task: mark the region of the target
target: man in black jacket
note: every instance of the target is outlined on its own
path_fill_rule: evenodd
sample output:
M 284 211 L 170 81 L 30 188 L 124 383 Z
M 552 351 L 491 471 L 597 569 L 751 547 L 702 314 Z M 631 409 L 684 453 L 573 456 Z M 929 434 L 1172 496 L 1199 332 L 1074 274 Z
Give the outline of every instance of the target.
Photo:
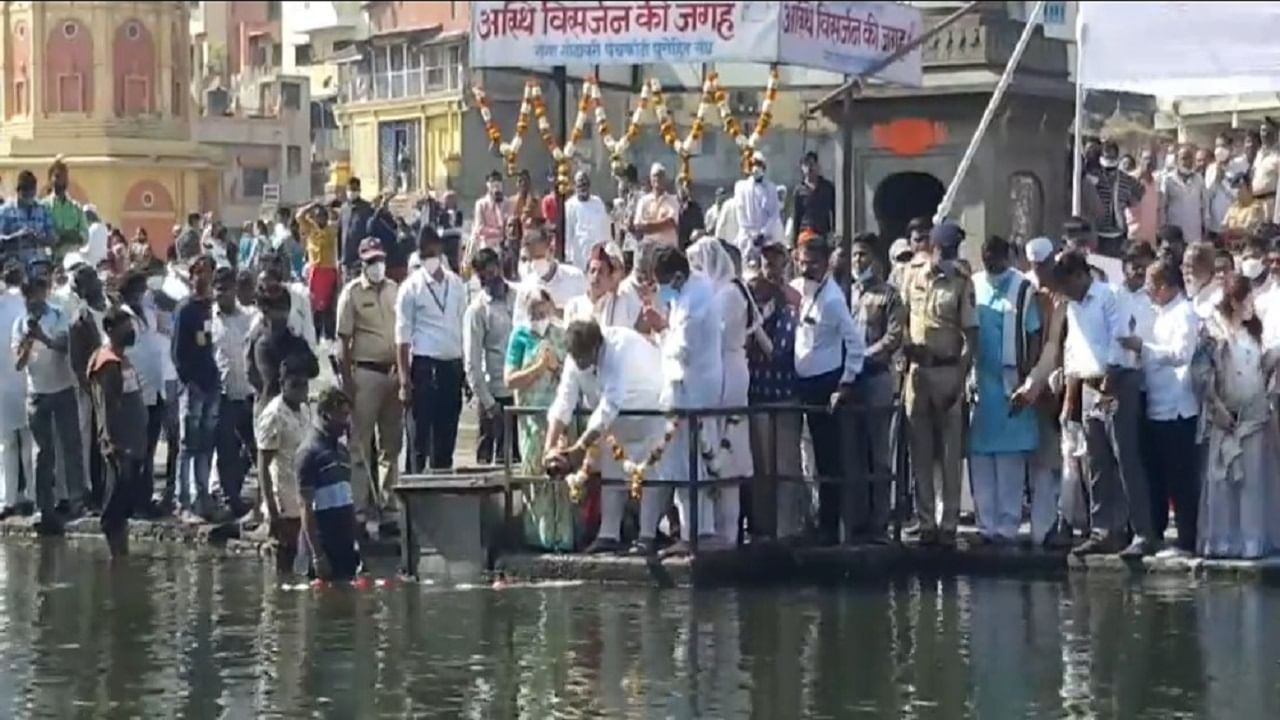
M 358 277 L 361 271 L 361 265 L 358 252 L 360 243 L 367 235 L 368 222 L 373 214 L 373 209 L 369 202 L 361 198 L 361 180 L 357 177 L 350 177 L 347 186 L 347 199 L 341 207 L 339 221 L 339 241 L 341 252 L 341 263 L 348 279 Z
M 791 242 L 793 247 L 798 245 L 799 233 L 806 228 L 822 236 L 829 236 L 834 227 L 836 197 L 834 185 L 820 174 L 817 153 L 810 151 L 805 154 L 801 164 L 803 178 L 795 191 Z

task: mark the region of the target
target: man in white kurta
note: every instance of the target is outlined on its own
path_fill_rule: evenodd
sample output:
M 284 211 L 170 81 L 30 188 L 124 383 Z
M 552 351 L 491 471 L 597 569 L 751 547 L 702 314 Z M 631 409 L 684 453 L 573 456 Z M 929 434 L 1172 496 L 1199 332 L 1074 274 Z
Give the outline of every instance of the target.
M 654 275 L 658 285 L 657 302 L 669 308 L 661 341 L 661 364 L 663 383 L 663 406 L 672 410 L 716 408 L 719 404 L 723 379 L 721 344 L 722 325 L 714 284 L 704 273 L 692 271 L 684 254 L 675 248 L 664 247 L 657 250 L 654 261 Z M 690 481 L 689 449 L 692 419 L 682 419 L 678 430 L 664 454 L 665 477 L 675 481 Z M 719 544 L 716 536 L 714 490 L 709 486 L 698 495 L 697 512 L 699 542 L 707 546 Z M 714 422 L 701 421 L 699 429 L 697 481 L 705 481 L 715 477 L 718 471 L 717 463 L 707 464 L 705 450 L 719 447 Z M 680 519 L 682 540 L 667 551 L 668 556 L 686 554 L 692 531 L 691 498 L 688 488 L 677 486 L 675 500 Z M 640 534 L 645 537 L 654 533 L 659 517 L 646 514 L 642 506 Z
M 783 242 L 782 233 L 781 210 L 776 186 L 765 177 L 766 162 L 762 154 L 757 153 L 753 158 L 751 167 L 752 171 L 751 177 L 737 181 L 734 192 L 734 210 L 738 227 L 737 235 L 733 239 L 745 260 L 768 242 Z
M 565 335 L 569 353 L 552 405 L 548 412 L 549 425 L 546 447 L 549 459 L 562 452 L 568 466 L 575 467 L 581 463 L 587 448 L 597 444 L 596 463 L 602 478 L 606 481 L 627 481 L 622 464 L 614 459 L 609 437 L 615 438 L 631 462 L 642 463 L 662 437 L 665 420 L 659 416 L 619 416 L 623 410 L 653 410 L 659 408 L 663 389 L 662 376 L 652 371 L 661 362 L 658 348 L 632 329 L 619 327 L 602 327 L 593 320 L 572 322 Z M 601 525 L 596 539 L 587 549 L 588 554 L 620 551 L 620 531 L 628 490 L 625 484 L 603 486 L 601 494 Z M 573 419 L 573 412 L 580 405 L 593 409 L 583 433 L 574 445 L 562 451 L 558 447 Z M 643 490 L 642 508 L 663 500 L 662 507 L 649 512 L 659 515 L 669 502 L 657 488 L 648 487 Z M 637 544 L 637 551 L 650 554 L 656 550 L 651 530 L 647 540 Z M 650 469 L 646 480 L 658 474 Z

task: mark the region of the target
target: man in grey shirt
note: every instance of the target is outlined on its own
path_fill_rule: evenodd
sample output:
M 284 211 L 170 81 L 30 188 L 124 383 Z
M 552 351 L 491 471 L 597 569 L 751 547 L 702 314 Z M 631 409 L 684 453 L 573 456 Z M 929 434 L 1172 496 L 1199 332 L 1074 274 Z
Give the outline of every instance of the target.
M 463 328 L 466 371 L 469 383 L 477 402 L 480 417 L 476 459 L 481 465 L 503 461 L 504 427 L 502 409 L 513 405 L 513 397 L 504 380 L 504 368 L 509 338 L 512 330 L 515 299 L 516 294 L 504 278 L 498 253 L 490 248 L 481 248 L 472 259 L 472 269 L 483 289 L 473 297 L 465 312 Z M 513 461 L 517 460 L 515 442 L 512 442 Z

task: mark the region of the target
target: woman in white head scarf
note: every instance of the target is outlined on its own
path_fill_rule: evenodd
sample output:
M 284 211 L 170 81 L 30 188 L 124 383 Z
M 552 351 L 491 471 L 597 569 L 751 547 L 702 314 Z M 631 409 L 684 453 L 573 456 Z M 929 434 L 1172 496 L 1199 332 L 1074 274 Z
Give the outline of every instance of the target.
M 705 274 L 717 287 L 716 299 L 722 324 L 722 352 L 723 380 L 720 397 L 720 407 L 747 407 L 750 380 L 746 348 L 748 338 L 760 325 L 760 313 L 739 274 L 736 248 L 732 251 L 716 238 L 707 236 L 693 243 L 686 252 L 691 268 Z M 731 416 L 721 419 L 722 425 L 717 435 L 724 439 L 720 446 L 719 471 L 721 478 L 750 478 L 754 471 L 746 416 Z M 723 486 L 716 501 L 716 526 L 720 541 L 732 545 L 737 543 L 739 526 L 739 489 Z

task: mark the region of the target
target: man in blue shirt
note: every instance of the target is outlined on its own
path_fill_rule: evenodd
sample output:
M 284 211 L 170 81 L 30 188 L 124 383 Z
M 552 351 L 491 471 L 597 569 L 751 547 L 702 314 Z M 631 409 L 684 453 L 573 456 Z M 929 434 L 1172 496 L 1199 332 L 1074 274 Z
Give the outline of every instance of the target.
M 351 461 L 349 452 L 342 439 L 348 430 L 350 421 L 350 402 L 346 395 L 336 388 L 330 387 L 322 391 L 316 405 L 316 425 L 298 453 L 297 468 L 303 531 L 313 559 L 313 575 L 325 580 L 350 580 L 359 571 L 360 559 L 356 547 L 356 521 L 351 483 Z
M 16 187 L 17 193 L 14 199 L 0 208 L 0 254 L 10 257 L 15 257 L 26 267 L 36 258 L 47 258 L 55 239 L 55 230 L 49 208 L 36 200 L 37 184 L 35 175 L 26 169 L 18 174 Z
M 182 436 L 177 475 L 179 503 L 184 521 L 195 522 L 212 514 L 213 508 L 207 491 L 215 443 L 221 393 L 221 383 L 212 340 L 213 324 L 213 303 L 211 286 L 214 263 L 211 257 L 202 254 L 194 260 L 190 269 L 192 294 L 178 309 L 175 316 L 172 349 L 173 360 L 182 388 L 180 407 L 182 422 Z

